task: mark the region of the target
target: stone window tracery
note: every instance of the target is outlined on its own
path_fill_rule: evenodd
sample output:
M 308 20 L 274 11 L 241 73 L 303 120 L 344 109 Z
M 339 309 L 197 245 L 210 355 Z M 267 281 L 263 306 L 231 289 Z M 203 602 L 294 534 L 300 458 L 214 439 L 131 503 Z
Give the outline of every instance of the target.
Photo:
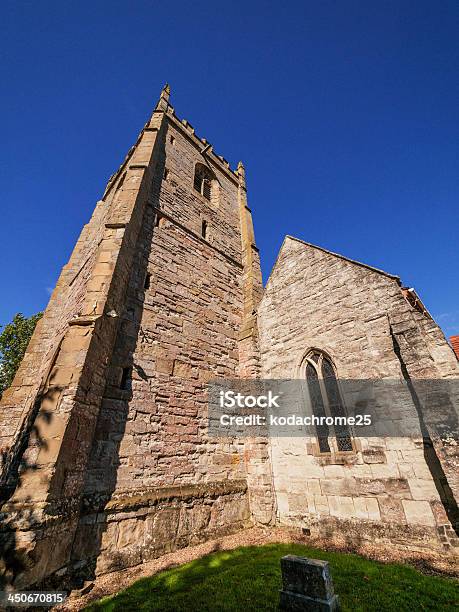
M 306 356 L 304 360 L 305 372 L 311 404 L 313 414 L 318 416 L 345 417 L 346 414 L 337 379 L 334 366 L 328 356 L 320 350 L 312 349 Z M 331 453 L 330 436 L 332 435 L 336 441 L 337 452 L 350 452 L 354 450 L 350 431 L 347 425 L 334 425 L 334 437 L 328 425 L 317 425 L 316 427 L 319 450 L 322 453 Z

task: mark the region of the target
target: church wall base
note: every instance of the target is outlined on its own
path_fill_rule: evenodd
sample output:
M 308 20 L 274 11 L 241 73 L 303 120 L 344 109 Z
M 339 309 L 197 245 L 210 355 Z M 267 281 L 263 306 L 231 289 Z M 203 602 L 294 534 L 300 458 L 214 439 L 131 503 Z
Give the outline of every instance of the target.
M 319 540 L 331 546 L 357 552 L 361 549 L 370 546 L 390 547 L 403 551 L 410 551 L 421 557 L 425 555 L 429 555 L 433 552 L 459 555 L 459 539 L 456 535 L 451 525 L 437 526 L 413 525 L 393 523 L 385 523 L 367 520 L 347 519 L 335 517 L 320 517 L 309 515 L 283 517 L 279 522 L 279 526 L 285 526 L 299 528 L 307 532 L 313 540 Z
M 50 517 L 43 515 L 43 521 L 35 524 L 32 529 L 25 524 L 17 525 L 15 531 L 16 551 L 24 565 L 24 570 L 14 580 L 14 587 L 21 588 L 36 586 L 54 588 L 77 588 L 85 581 L 106 573 L 134 566 L 186 546 L 194 545 L 244 529 L 252 525 L 249 507 L 246 481 L 231 481 L 118 492 L 112 495 L 108 501 L 102 496 L 88 496 L 83 502 L 82 511 L 79 517 L 54 516 L 50 525 Z M 65 550 L 61 550 L 61 543 L 65 543 Z M 36 564 L 37 553 L 41 562 Z M 40 566 L 42 572 L 33 571 Z M 18 547 L 19 542 L 23 542 L 24 547 Z

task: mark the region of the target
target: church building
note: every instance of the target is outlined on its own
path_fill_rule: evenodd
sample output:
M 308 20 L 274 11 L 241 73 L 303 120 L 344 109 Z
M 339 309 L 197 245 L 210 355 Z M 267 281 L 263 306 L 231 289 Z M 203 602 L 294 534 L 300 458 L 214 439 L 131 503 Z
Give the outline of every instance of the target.
M 0 564 L 7 579 L 18 587 L 71 584 L 74 575 L 85 578 L 141 563 L 177 549 L 256 525 L 286 525 L 309 533 L 354 544 L 366 539 L 420 552 L 434 550 L 459 555 L 459 455 L 456 438 L 424 422 L 420 438 L 337 436 L 333 429 L 308 438 L 215 438 L 207 433 L 207 384 L 216 379 L 326 379 L 338 388 L 340 379 L 398 379 L 409 385 L 416 379 L 458 380 L 459 360 L 414 290 L 403 286 L 400 278 L 287 235 L 264 289 L 242 162 L 236 170 L 185 120 L 177 117 L 166 85 L 151 116 L 118 170 L 114 173 L 59 278 L 44 315 L 39 322 L 11 387 L 5 392 L 0 404 L 1 490 L 2 515 Z M 448 409 L 446 398 L 438 399 L 440 411 Z M 324 391 L 323 405 L 330 407 L 330 398 Z

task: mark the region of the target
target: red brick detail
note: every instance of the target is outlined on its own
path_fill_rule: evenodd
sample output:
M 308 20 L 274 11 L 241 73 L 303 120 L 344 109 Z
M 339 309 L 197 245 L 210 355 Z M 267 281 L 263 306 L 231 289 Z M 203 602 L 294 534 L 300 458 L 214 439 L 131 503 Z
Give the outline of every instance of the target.
M 455 335 L 450 337 L 450 343 L 455 353 L 457 358 L 459 359 L 459 335 Z

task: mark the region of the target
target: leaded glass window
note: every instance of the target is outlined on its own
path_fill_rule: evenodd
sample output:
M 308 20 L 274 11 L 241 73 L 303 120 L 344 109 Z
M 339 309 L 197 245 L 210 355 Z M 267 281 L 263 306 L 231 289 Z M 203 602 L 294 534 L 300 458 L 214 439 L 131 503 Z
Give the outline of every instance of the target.
M 306 355 L 305 362 L 306 366 L 305 371 L 313 414 L 319 416 L 345 417 L 346 414 L 334 368 L 330 360 L 322 351 L 312 350 Z M 347 425 L 335 425 L 334 430 L 334 436 L 336 440 L 336 447 L 339 452 L 353 451 L 351 434 Z M 330 428 L 325 425 L 317 425 L 316 427 L 319 450 L 324 453 L 331 452 L 330 441 Z

